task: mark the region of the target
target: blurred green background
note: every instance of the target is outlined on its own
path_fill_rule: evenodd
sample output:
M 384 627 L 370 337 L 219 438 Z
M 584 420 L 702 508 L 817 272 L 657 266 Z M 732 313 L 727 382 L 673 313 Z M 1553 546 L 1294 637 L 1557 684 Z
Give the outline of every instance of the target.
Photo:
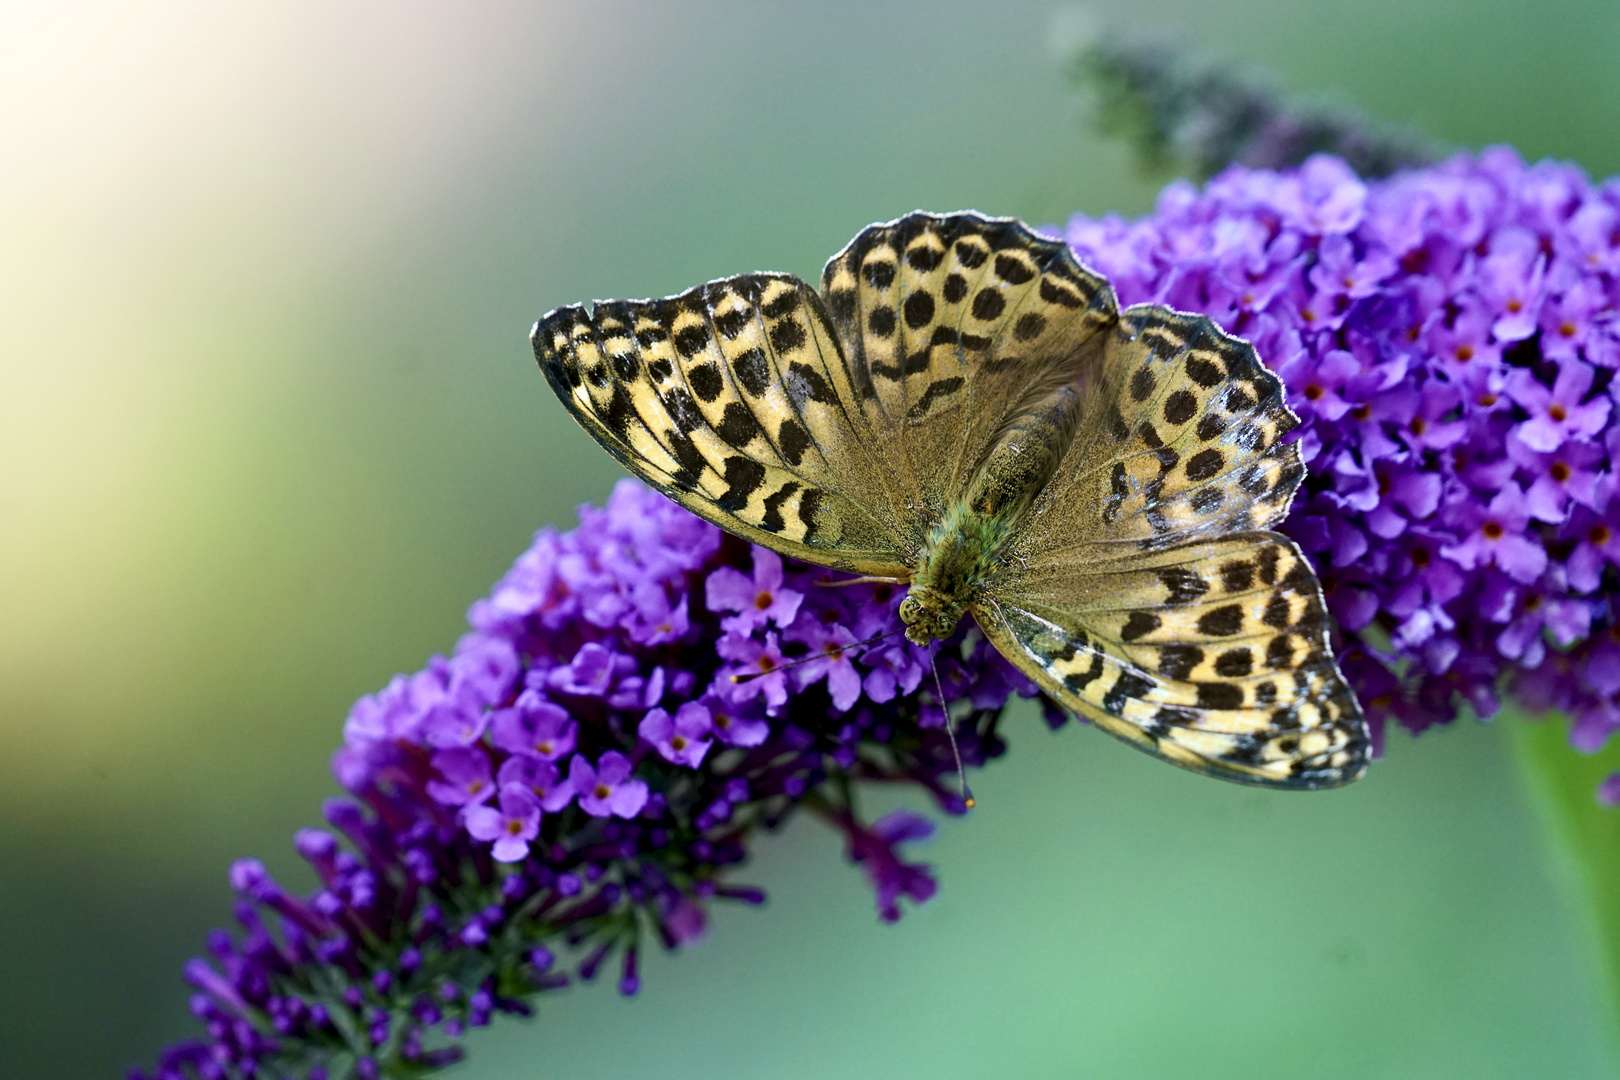
M 0 1008 L 0 1077 L 114 1076 L 191 1028 L 178 967 L 228 915 L 225 865 L 251 853 L 302 885 L 288 841 L 334 789 L 325 767 L 350 701 L 454 642 L 465 612 L 544 523 L 570 523 L 575 504 L 605 497 L 618 468 L 570 423 L 533 368 L 525 333 L 543 309 L 586 297 L 659 294 L 749 268 L 810 275 L 862 225 L 921 206 L 1059 220 L 1074 211 L 1143 213 L 1158 182 L 1085 130 L 1052 51 L 1052 3 L 599 3 L 11 0 L 0 8 Z M 1525 793 L 1505 723 L 1393 738 L 1387 758 L 1352 790 L 1300 797 L 1251 791 L 1181 774 L 1085 729 L 1051 734 L 1023 713 L 1011 725 L 1012 753 L 976 783 L 982 807 L 932 843 L 943 893 L 897 927 L 878 926 L 865 885 L 830 835 L 805 822 L 766 842 L 747 877 L 772 891 L 765 911 L 723 911 L 702 948 L 649 964 L 643 996 L 626 1003 L 604 985 L 560 995 L 534 1023 L 509 1023 L 477 1038 L 462 1078 L 619 1077 L 652 1067 L 671 1077 L 1593 1077 L 1614 1075 L 1616 1057 L 1585 926 Z M 1341 100 L 1465 145 L 1511 141 L 1527 155 L 1571 157 L 1599 176 L 1620 170 L 1620 8 L 1610 0 L 1106 0 L 1092 10 L 1132 32 L 1156 27 L 1207 52 L 1270 69 L 1289 90 Z

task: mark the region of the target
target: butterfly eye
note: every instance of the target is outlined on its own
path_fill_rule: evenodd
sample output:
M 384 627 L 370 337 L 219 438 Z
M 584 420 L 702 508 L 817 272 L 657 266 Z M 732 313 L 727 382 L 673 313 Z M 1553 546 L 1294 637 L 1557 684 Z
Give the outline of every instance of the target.
M 899 614 L 903 622 L 909 625 L 916 621 L 921 612 L 920 602 L 914 597 L 908 595 L 902 602 L 899 609 Z

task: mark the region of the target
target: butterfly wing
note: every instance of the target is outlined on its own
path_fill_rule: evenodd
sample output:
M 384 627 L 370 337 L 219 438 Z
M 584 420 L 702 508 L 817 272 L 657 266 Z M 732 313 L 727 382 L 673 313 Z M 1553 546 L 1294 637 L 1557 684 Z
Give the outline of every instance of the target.
M 531 335 L 536 357 L 550 384 L 576 419 L 632 472 L 698 515 L 751 541 L 815 563 L 863 573 L 902 577 L 921 540 L 920 524 L 905 506 L 864 418 L 838 342 L 820 298 L 801 279 L 779 274 L 753 274 L 717 281 L 662 300 L 600 302 L 588 313 L 581 304 L 556 309 L 540 319 Z
M 915 212 L 892 222 L 869 226 L 827 264 L 821 289 L 846 354 L 859 411 L 882 447 L 910 506 L 933 522 L 966 490 L 995 434 L 1033 387 L 1074 378 L 1094 355 L 1097 335 L 1116 320 L 1117 306 L 1107 281 L 1081 266 L 1064 243 L 1037 236 L 1019 221 L 965 213 L 942 215 Z
M 1362 775 L 1370 749 L 1365 720 L 1331 657 L 1326 609 L 1311 565 L 1290 540 L 1264 527 L 1283 517 L 1305 472 L 1296 447 L 1282 439 L 1298 422 L 1283 402 L 1281 385 L 1244 342 L 1226 335 L 1206 319 L 1146 306 L 1128 309 L 1110 335 L 1098 380 L 1072 449 L 1035 505 L 975 614 L 996 646 L 1056 698 L 1111 732 L 1180 765 L 1241 782 L 1307 788 L 1338 786 Z

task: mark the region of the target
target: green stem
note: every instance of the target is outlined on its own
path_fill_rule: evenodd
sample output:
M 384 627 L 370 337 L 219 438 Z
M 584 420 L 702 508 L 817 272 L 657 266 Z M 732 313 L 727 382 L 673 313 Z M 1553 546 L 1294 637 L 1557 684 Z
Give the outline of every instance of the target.
M 1582 755 L 1568 745 L 1568 720 L 1556 714 L 1537 720 L 1523 720 L 1507 713 L 1498 722 L 1511 722 L 1522 775 L 1548 836 L 1565 890 L 1597 946 L 1587 953 L 1599 998 L 1611 1022 L 1608 1029 L 1620 1049 L 1620 809 L 1599 805 L 1595 793 L 1603 777 L 1620 769 L 1620 748 L 1613 743 L 1593 756 Z

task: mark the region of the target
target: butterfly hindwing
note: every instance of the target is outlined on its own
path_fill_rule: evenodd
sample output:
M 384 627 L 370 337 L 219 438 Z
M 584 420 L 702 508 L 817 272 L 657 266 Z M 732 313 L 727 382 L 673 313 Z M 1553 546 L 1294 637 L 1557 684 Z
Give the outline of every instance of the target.
M 879 433 L 915 503 L 937 515 L 962 491 L 994 433 L 1025 394 L 1060 370 L 1075 375 L 1089 343 L 1115 319 L 1116 305 L 1108 282 L 1081 266 L 1063 242 L 1039 237 L 1020 222 L 968 213 L 938 215 L 919 212 L 865 229 L 826 265 L 822 290 L 860 389 L 860 403 L 872 430 Z
M 1059 701 L 1115 734 L 1184 767 L 1247 783 L 1300 788 L 1334 787 L 1358 778 L 1365 769 L 1369 748 L 1362 714 L 1332 660 L 1327 634 L 1328 620 L 1314 574 L 1296 546 L 1280 534 L 1255 531 L 1132 554 L 1101 566 L 1052 567 L 1043 587 L 995 597 L 975 612 L 997 646 Z
M 1069 453 L 1018 532 L 989 588 L 998 639 L 1048 692 L 1115 733 L 1182 765 L 1246 782 L 1299 787 L 1329 786 L 1359 777 L 1368 754 L 1364 721 L 1332 659 L 1320 590 L 1309 564 L 1289 540 L 1264 528 L 1283 517 L 1305 472 L 1296 447 L 1283 439 L 1298 423 L 1284 402 L 1281 383 L 1242 341 L 1225 334 L 1208 319 L 1145 305 L 1127 309 L 1109 335 L 1100 371 Z
M 537 359 L 554 389 L 577 419 L 627 467 L 698 515 L 760 544 L 818 563 L 866 573 L 904 573 L 905 521 L 886 512 L 897 503 L 868 438 L 854 428 L 844 405 L 851 392 L 840 351 L 817 297 L 804 283 L 787 275 L 756 274 L 715 282 L 663 300 L 602 302 L 588 313 L 581 304 L 557 309 L 540 319 L 532 335 Z
M 1171 545 L 1194 537 L 1265 528 L 1283 518 L 1305 471 L 1296 446 L 1284 439 L 1299 423 L 1285 403 L 1282 382 L 1261 364 L 1251 345 L 1222 332 L 1210 319 L 1140 304 L 1126 310 L 1110 332 L 1096 392 L 1089 396 L 1074 444 L 1013 545 L 1018 560 L 1041 562 L 1049 551 L 1075 558 L 1077 546 L 1103 545 L 1083 558 L 1105 560 L 1116 545 Z M 1045 513 L 1051 507 L 1064 507 L 1064 513 Z

